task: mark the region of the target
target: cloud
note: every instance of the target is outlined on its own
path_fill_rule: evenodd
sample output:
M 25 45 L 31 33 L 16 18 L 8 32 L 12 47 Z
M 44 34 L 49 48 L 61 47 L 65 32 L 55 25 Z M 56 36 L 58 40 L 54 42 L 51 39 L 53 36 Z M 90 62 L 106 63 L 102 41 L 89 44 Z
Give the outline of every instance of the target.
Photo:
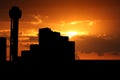
M 19 41 L 22 42 L 38 42 L 38 37 L 36 36 L 19 36 Z
M 37 37 L 33 36 L 21 36 L 19 39 L 20 44 L 24 50 L 24 48 L 29 48 L 30 46 L 30 45 L 34 44 L 38 44 L 38 37 L 36 36 Z
M 0 36 L 5 37 L 8 39 L 10 39 L 9 35 L 10 31 L 11 30 L 0 30 Z
M 10 30 L 0 30 L 0 33 L 6 32 L 10 32 Z
M 36 21 L 32 21 L 31 23 L 36 25 L 39 24 L 43 23 L 43 21 L 40 15 L 33 15 L 33 18 L 37 20 Z
M 76 50 L 77 52 L 86 53 L 99 53 L 97 54 L 102 55 L 104 53 L 114 53 L 112 54 L 116 53 L 120 53 L 120 38 L 119 37 L 115 38 L 111 37 L 112 38 L 108 38 L 93 36 L 81 36 L 80 38 L 80 36 L 76 38 Z
M 38 37 L 36 36 L 37 37 L 33 36 L 32 36 L 28 38 L 30 39 L 29 40 L 32 42 L 38 42 Z

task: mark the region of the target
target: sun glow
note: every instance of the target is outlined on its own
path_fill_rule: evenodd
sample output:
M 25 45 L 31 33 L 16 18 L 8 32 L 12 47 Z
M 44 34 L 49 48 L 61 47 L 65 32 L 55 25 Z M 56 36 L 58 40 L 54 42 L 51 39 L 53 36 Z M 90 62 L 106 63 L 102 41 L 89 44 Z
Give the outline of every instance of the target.
M 70 38 L 76 35 L 78 35 L 78 32 L 66 32 L 66 35 Z
M 88 35 L 90 33 L 86 32 L 82 32 L 72 31 L 67 31 L 69 32 L 64 32 L 63 35 L 68 36 L 70 38 L 71 38 L 78 35 Z

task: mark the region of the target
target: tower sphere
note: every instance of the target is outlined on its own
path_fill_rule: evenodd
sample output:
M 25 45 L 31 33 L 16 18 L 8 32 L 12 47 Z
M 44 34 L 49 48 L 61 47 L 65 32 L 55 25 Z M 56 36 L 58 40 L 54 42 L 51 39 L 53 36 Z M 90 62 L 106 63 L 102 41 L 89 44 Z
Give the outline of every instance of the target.
M 20 7 L 14 6 L 10 9 L 9 14 L 10 18 L 13 19 L 17 19 L 21 18 L 22 14 L 22 11 L 18 8 Z

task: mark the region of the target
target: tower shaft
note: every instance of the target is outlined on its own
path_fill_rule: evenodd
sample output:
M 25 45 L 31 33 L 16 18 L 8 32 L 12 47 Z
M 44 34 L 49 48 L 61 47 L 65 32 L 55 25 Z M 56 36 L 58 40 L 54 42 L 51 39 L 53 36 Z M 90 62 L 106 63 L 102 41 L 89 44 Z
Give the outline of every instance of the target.
M 16 60 L 18 53 L 18 28 L 19 20 L 17 19 L 11 19 L 11 30 L 10 43 L 10 51 L 11 59 Z

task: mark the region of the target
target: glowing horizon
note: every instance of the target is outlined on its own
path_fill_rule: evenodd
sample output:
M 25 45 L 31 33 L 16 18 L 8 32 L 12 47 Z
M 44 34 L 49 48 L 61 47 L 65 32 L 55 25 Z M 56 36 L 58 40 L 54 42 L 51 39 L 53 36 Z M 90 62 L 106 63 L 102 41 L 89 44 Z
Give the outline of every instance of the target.
M 118 50 L 119 44 L 120 46 L 119 40 L 120 42 L 120 15 L 119 17 L 120 11 L 120 1 L 118 0 L 34 0 L 28 0 L 30 1 L 24 0 L 10 0 L 12 1 L 6 0 L 1 0 L 0 5 L 3 7 L 0 7 L 1 8 L 0 21 L 0 36 L 5 37 L 6 37 L 9 44 L 10 37 L 10 20 L 8 16 L 8 10 L 14 5 L 18 5 L 22 11 L 23 15 L 19 23 L 19 39 L 20 43 L 19 50 L 23 50 L 27 48 L 28 50 L 28 45 L 33 44 L 31 43 L 35 43 L 39 40 L 37 40 L 39 31 L 37 30 L 40 28 L 48 27 L 52 29 L 51 30 L 62 33 L 61 34 L 61 36 L 67 36 L 71 39 L 69 40 L 74 40 L 74 38 L 77 43 L 76 48 L 76 52 L 80 50 L 83 47 L 79 48 L 81 44 L 86 47 L 87 44 L 87 48 L 84 49 L 86 50 L 84 51 L 92 50 L 96 51 L 98 50 L 96 47 L 97 45 L 93 45 L 95 41 L 97 44 L 97 41 L 102 43 L 103 44 L 98 44 L 102 47 L 97 47 L 104 51 L 109 50 L 110 52 L 111 50 L 111 49 L 116 51 L 116 52 L 120 50 L 120 47 Z M 107 45 L 106 44 L 105 50 L 103 48 L 105 43 L 111 43 Z M 80 42 L 80 40 L 84 37 L 83 42 Z M 92 40 L 94 42 L 91 44 Z M 8 44 L 8 47 L 9 49 L 9 45 Z M 84 41 L 84 45 L 83 43 Z

